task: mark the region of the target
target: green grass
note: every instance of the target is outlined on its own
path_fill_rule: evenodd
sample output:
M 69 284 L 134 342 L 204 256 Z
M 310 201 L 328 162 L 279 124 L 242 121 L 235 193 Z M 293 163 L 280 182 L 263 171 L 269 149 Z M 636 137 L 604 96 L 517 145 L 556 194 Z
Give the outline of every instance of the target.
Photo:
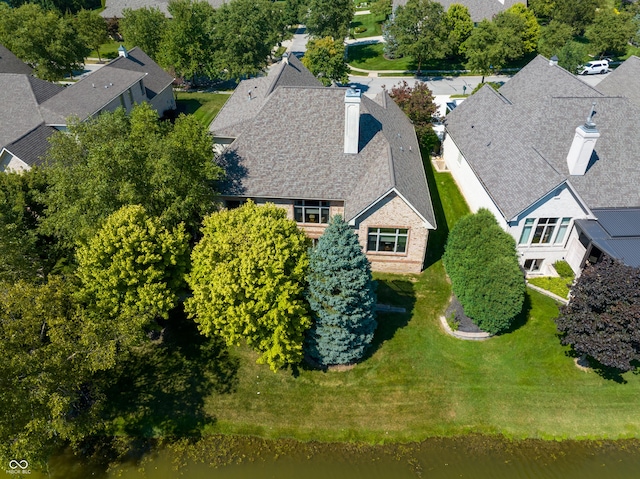
M 572 278 L 554 277 L 540 277 L 536 278 L 527 279 L 529 283 L 551 292 L 563 298 L 568 298 L 570 289 L 569 287 L 573 280 Z
M 113 40 L 109 40 L 108 42 L 101 45 L 100 50 L 100 57 L 102 60 L 114 58 L 118 56 L 118 48 L 122 42 L 118 42 Z M 89 58 L 99 58 L 97 51 L 94 50 L 89 53 Z M 126 44 L 123 46 L 129 48 L 133 47 Z
M 386 59 L 383 55 L 384 45 L 381 43 L 368 45 L 356 45 L 348 47 L 348 63 L 354 67 L 371 70 L 417 70 L 417 65 L 411 57 L 407 57 L 391 60 Z M 422 63 L 422 70 L 455 70 L 464 68 L 462 63 L 449 60 L 435 60 Z
M 230 95 L 226 94 L 216 93 L 190 92 L 180 92 L 176 93 L 178 111 L 183 113 L 195 115 L 207 128 L 224 104 L 228 99 Z
M 356 15 L 350 25 L 350 31 L 354 36 L 356 38 L 362 38 L 382 35 L 382 23 L 384 20 L 384 16 L 376 16 L 372 14 L 368 14 L 366 15 Z M 359 33 L 355 33 L 354 29 L 358 27 L 365 27 L 366 31 Z

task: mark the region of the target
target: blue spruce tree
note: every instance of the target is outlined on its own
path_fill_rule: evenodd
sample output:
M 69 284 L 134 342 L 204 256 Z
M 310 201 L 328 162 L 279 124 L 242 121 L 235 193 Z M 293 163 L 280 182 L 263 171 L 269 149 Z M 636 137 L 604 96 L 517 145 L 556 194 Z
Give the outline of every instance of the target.
M 333 365 L 353 363 L 361 359 L 372 340 L 377 324 L 375 317 L 376 296 L 369 263 L 354 233 L 341 216 L 334 216 L 315 248 L 311 251 L 308 275 L 308 298 L 314 321 L 313 326 L 308 330 L 305 342 L 305 352 L 314 362 L 323 367 Z

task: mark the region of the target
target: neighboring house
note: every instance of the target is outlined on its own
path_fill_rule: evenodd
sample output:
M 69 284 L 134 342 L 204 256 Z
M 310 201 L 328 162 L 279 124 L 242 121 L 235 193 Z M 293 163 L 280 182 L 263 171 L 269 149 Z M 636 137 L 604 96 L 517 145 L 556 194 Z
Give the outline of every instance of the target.
M 167 18 L 172 18 L 168 11 L 168 6 L 169 0 L 106 0 L 105 9 L 99 14 L 104 18 L 123 18 L 123 10 L 127 9 L 135 10 L 143 8 L 157 8 L 164 13 Z M 225 0 L 207 0 L 212 7 L 217 8 L 227 1 Z
M 497 14 L 505 10 L 518 3 L 527 4 L 527 0 L 435 0 L 441 4 L 446 12 L 452 4 L 461 4 L 468 8 L 472 21 L 476 24 L 485 19 L 490 20 Z M 393 11 L 400 5 L 406 5 L 407 0 L 393 0 Z
M 112 111 L 121 106 L 129 112 L 135 103 L 148 102 L 161 115 L 168 110 L 175 109 L 175 101 L 171 85 L 173 78 L 162 69 L 137 47 L 128 52 L 121 46 L 120 56 L 93 73 L 65 88 L 59 85 L 40 80 L 26 74 L 0 73 L 0 123 L 0 171 L 29 169 L 40 162 L 49 145 L 48 138 L 57 130 L 65 130 L 68 117 L 76 117 L 82 121 L 106 111 Z
M 220 185 L 222 198 L 230 208 L 251 197 L 257 204 L 271 202 L 282 207 L 312 239 L 319 238 L 332 215 L 341 214 L 353 228 L 375 271 L 420 272 L 423 267 L 429 230 L 436 226 L 421 156 L 413 125 L 385 92 L 374 100 L 362 96 L 358 90 L 322 86 L 296 57 L 285 58 L 265 77 L 242 81 L 210 127 L 218 142 L 226 146 L 218 160 L 227 171 L 227 180 Z
M 515 238 L 521 263 L 528 274 L 553 274 L 551 264 L 564 258 L 578 274 L 587 261 L 596 263 L 604 252 L 631 266 L 640 266 L 640 136 L 637 131 L 640 115 L 640 58 L 632 57 L 594 88 L 542 56 L 538 56 L 497 91 L 486 85 L 448 115 L 445 122 L 444 159 L 472 210 L 484 207 L 492 211 L 502 226 Z
M 17 57 L 9 50 L 7 48 L 0 44 L 0 74 L 5 73 L 24 74 L 28 75 L 32 73 L 32 68 Z

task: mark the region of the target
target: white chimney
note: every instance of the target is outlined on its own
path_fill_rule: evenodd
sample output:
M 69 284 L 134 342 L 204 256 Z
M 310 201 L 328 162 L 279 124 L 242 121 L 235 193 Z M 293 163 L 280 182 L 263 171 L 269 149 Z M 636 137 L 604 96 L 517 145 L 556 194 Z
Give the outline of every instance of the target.
M 594 102 L 590 113 L 584 125 L 576 127 L 574 139 L 567 157 L 567 162 L 570 175 L 583 175 L 585 174 L 595 147 L 596 142 L 600 135 L 593 120 L 593 116 L 595 113 L 595 102 Z
M 284 64 L 289 64 L 289 62 L 288 53 L 284 52 L 282 56 L 282 60 Z
M 344 99 L 345 107 L 344 149 L 345 154 L 358 154 L 360 115 L 361 91 L 357 89 L 350 88 L 346 90 Z
M 555 55 L 549 59 L 549 64 L 550 66 L 554 66 L 558 65 L 559 60 L 557 56 Z
M 119 49 L 118 47 L 118 53 L 120 57 L 124 57 L 126 58 L 128 57 L 128 53 L 126 49 L 123 45 L 120 45 Z

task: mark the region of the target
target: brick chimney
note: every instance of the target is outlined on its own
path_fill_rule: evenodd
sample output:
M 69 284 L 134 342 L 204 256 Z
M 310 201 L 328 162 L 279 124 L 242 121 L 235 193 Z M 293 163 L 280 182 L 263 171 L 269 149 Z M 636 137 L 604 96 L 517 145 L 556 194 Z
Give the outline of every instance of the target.
M 346 90 L 344 99 L 345 107 L 344 149 L 345 154 L 358 154 L 360 115 L 361 91 L 357 89 L 350 88 Z
M 594 102 L 590 113 L 585 123 L 577 127 L 575 131 L 574 139 L 567 157 L 567 162 L 570 175 L 579 175 L 581 176 L 585 174 L 595 147 L 596 142 L 600 135 L 593 120 L 593 116 L 595 113 L 595 107 L 596 103 Z

